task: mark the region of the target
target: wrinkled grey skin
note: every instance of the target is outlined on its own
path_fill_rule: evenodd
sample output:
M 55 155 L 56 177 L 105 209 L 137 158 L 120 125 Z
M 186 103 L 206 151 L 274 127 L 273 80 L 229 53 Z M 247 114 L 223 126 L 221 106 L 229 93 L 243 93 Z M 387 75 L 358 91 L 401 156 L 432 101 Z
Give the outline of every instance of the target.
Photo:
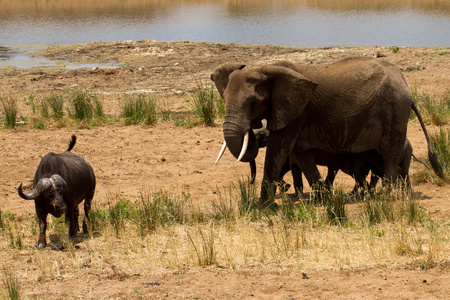
M 84 199 L 84 206 L 85 218 L 83 221 L 83 232 L 88 233 L 89 213 L 95 190 L 96 180 L 93 170 L 89 163 L 79 156 L 70 152 L 76 143 L 76 136 L 73 135 L 67 151 L 59 154 L 50 152 L 44 156 L 39 165 L 33 181 L 34 188 L 30 193 L 24 194 L 22 190 L 22 183 L 18 188 L 18 193 L 21 198 L 28 200 L 34 200 L 37 216 L 39 220 L 40 233 L 37 245 L 40 249 L 46 247 L 46 231 L 47 225 L 46 218 L 49 213 L 56 217 L 66 214 L 66 220 L 69 224 L 69 236 L 74 237 L 79 230 L 78 218 L 79 216 L 79 210 L 78 206 Z
M 394 183 L 399 174 L 399 164 L 405 142 L 410 110 L 413 109 L 420 121 L 427 140 L 429 157 L 436 174 L 443 177 L 442 167 L 438 164 L 421 117 L 413 101 L 405 80 L 399 69 L 385 60 L 364 58 L 348 58 L 326 65 L 306 65 L 281 62 L 255 69 L 242 68 L 242 64 L 222 64 L 210 75 L 225 102 L 226 112 L 223 128 L 224 137 L 228 147 L 233 156 L 238 157 L 241 151 L 244 135 L 249 131 L 249 145 L 241 161 L 249 162 L 255 159 L 259 147 L 252 129 L 261 128 L 261 119 L 268 119 L 267 129 L 272 133 L 268 137 L 260 202 L 262 206 L 269 205 L 268 184 L 273 184 L 279 177 L 283 166 L 289 156 L 298 165 L 313 188 L 323 188 L 323 182 L 313 154 L 316 149 L 337 154 L 353 154 L 374 151 L 380 156 L 384 179 Z

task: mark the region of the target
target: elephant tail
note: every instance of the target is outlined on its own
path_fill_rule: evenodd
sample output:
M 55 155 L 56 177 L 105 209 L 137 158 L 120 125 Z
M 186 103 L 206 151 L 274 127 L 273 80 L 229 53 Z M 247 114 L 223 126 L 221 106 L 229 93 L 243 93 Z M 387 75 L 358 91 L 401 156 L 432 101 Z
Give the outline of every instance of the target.
M 422 128 L 427 142 L 428 150 L 428 157 L 433 169 L 437 176 L 443 179 L 445 178 L 444 173 L 442 167 L 439 162 L 436 154 L 432 148 L 431 146 L 431 142 L 427 131 L 422 117 L 417 107 L 413 100 L 411 107 L 418 119 Z

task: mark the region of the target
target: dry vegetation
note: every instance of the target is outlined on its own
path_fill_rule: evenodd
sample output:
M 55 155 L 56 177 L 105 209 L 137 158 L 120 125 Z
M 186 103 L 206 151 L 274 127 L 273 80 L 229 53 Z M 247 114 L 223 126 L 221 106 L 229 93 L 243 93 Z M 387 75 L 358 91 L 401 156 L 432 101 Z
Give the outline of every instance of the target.
M 275 197 L 282 208 L 278 212 L 261 211 L 253 206 L 258 188 L 247 183 L 248 165 L 236 163 L 228 154 L 219 165 L 212 165 L 222 140 L 220 113 L 215 119 L 215 125 L 205 127 L 192 112 L 189 102 L 201 83 L 208 83 L 209 73 L 224 61 L 238 61 L 254 66 L 282 59 L 308 63 L 325 63 L 352 55 L 385 56 L 403 70 L 432 132 L 449 134 L 449 49 L 400 48 L 397 54 L 387 48 L 349 48 L 303 49 L 274 47 L 140 41 L 117 43 L 97 43 L 51 48 L 39 54 L 74 63 L 97 62 L 113 62 L 121 66 L 115 69 L 87 69 L 67 70 L 63 68 L 0 69 L 1 100 L 14 99 L 17 103 L 16 129 L 0 129 L 1 189 L 0 245 L 2 261 L 2 293 L 5 298 L 15 298 L 7 290 L 17 291 L 22 298 L 52 299 L 71 298 L 196 298 L 205 299 L 228 298 L 383 298 L 395 296 L 405 298 L 446 298 L 449 292 L 449 211 L 450 191 L 448 182 L 440 180 L 418 162 L 412 162 L 413 194 L 398 190 L 355 198 L 346 193 L 353 187 L 353 180 L 344 174 L 338 177 L 336 189 L 324 205 L 313 204 L 308 191 L 299 200 L 289 192 Z M 67 238 L 67 226 L 62 219 L 48 218 L 51 245 L 42 251 L 34 248 L 39 231 L 32 203 L 20 200 L 15 189 L 21 181 L 29 184 L 41 156 L 50 151 L 59 152 L 65 149 L 67 140 L 74 131 L 79 137 L 74 152 L 82 155 L 93 165 L 98 182 L 92 217 L 93 229 L 90 235 L 79 234 L 73 242 Z M 60 94 L 69 107 L 73 94 L 79 91 L 102 102 L 102 111 L 83 121 L 64 109 L 62 119 L 57 119 L 50 108 L 45 119 L 42 114 L 42 99 Z M 154 100 L 156 121 L 128 119 L 123 115 L 124 103 L 135 95 L 146 95 L 140 107 L 151 107 Z M 423 160 L 426 156 L 426 143 L 417 121 L 411 119 L 408 135 L 416 156 Z M 444 159 L 448 159 L 448 139 L 441 142 Z M 7 125 L 7 114 L 2 109 L 2 124 Z M 262 174 L 262 159 L 258 158 L 258 175 Z

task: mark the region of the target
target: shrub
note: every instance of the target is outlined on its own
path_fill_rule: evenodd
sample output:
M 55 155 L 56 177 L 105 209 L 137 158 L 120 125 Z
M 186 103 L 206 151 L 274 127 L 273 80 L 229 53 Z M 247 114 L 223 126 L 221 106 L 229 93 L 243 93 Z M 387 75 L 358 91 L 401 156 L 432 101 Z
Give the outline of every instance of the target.
M 259 207 L 257 193 L 255 185 L 251 183 L 251 179 L 244 180 L 239 178 L 238 183 L 238 196 L 236 200 L 239 213 L 239 216 L 250 216 L 252 220 L 256 220 L 260 218 L 260 209 Z
M 6 97 L 0 96 L 0 101 L 2 105 L 3 110 L 5 117 L 5 127 L 10 128 L 14 128 L 16 127 L 18 111 L 17 103 L 17 99 L 15 97 L 11 96 Z
M 45 98 L 45 100 L 48 104 L 52 111 L 51 117 L 55 119 L 55 120 L 59 120 L 63 118 L 64 113 L 63 112 L 64 103 L 64 99 L 62 95 L 60 94 L 55 94 L 53 91 L 50 95 Z
M 94 117 L 104 117 L 103 106 L 97 95 L 92 92 L 88 90 L 76 90 L 71 93 L 69 100 L 68 115 L 79 121 L 91 120 Z
M 128 125 L 140 124 L 153 125 L 157 123 L 157 119 L 156 102 L 152 98 L 148 99 L 145 94 L 140 94 L 136 95 L 126 95 L 124 100 L 121 103 L 122 115 L 125 119 L 125 124 Z
M 339 225 L 344 225 L 347 221 L 346 211 L 345 208 L 345 204 L 348 199 L 348 195 L 344 191 L 340 189 L 336 190 L 332 189 L 331 191 L 324 191 L 323 195 L 326 206 L 326 210 L 328 219 L 330 224 Z
M 203 123 L 207 125 L 213 125 L 215 120 L 218 113 L 218 107 L 224 111 L 224 105 L 220 103 L 221 99 L 218 98 L 212 86 L 206 87 L 201 83 L 197 83 L 197 87 L 191 94 L 191 99 L 189 103 L 192 111 L 197 118 Z M 220 112 L 220 113 L 224 115 L 224 112 Z

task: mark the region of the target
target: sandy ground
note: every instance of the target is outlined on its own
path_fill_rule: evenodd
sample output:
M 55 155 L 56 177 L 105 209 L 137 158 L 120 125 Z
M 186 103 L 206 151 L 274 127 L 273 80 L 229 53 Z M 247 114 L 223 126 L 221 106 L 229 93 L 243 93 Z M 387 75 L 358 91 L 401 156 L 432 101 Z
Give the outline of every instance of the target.
M 30 94 L 45 95 L 53 91 L 64 91 L 87 88 L 93 89 L 101 96 L 106 114 L 119 115 L 119 98 L 125 93 L 145 92 L 152 95 L 176 114 L 190 114 L 187 103 L 189 92 L 200 82 L 210 85 L 209 74 L 223 62 L 241 62 L 253 67 L 279 60 L 287 60 L 306 63 L 325 63 L 349 56 L 384 57 L 402 69 L 410 86 L 434 95 L 442 95 L 450 86 L 450 49 L 402 48 L 396 54 L 382 47 L 328 48 L 312 49 L 212 44 L 208 43 L 138 41 L 113 43 L 94 43 L 64 47 L 53 47 L 36 54 L 65 63 L 112 63 L 120 67 L 113 69 L 81 69 L 69 70 L 62 67 L 21 69 L 15 68 L 0 69 L 0 90 L 3 95 L 13 95 L 18 98 L 21 114 L 26 115 L 30 107 L 24 104 Z M 61 152 L 65 150 L 70 136 L 75 133 L 78 139 L 74 152 L 83 156 L 93 167 L 98 181 L 94 206 L 100 207 L 106 203 L 109 194 L 119 194 L 130 199 L 136 198 L 143 190 L 157 190 L 164 188 L 173 193 L 189 192 L 193 201 L 202 202 L 211 197 L 217 190 L 228 186 L 249 173 L 248 164 L 236 163 L 230 153 L 226 153 L 219 164 L 213 164 L 223 141 L 221 125 L 187 128 L 162 122 L 152 127 L 115 124 L 88 128 L 51 126 L 44 131 L 22 126 L 13 130 L 0 128 L 0 163 L 3 167 L 0 178 L 0 210 L 9 211 L 24 219 L 34 215 L 34 204 L 19 199 L 16 189 L 20 182 L 30 183 L 41 158 L 48 152 Z M 259 269 L 233 270 L 216 267 L 192 269 L 185 272 L 158 272 L 121 278 L 84 273 L 89 283 L 84 285 L 84 278 L 65 279 L 60 282 L 34 282 L 30 280 L 25 284 L 30 290 L 28 296 L 42 297 L 37 290 L 47 290 L 46 298 L 57 298 L 65 296 L 72 298 L 114 298 L 225 299 L 245 298 L 264 299 L 338 298 L 353 299 L 365 298 L 444 299 L 450 294 L 450 267 L 448 263 L 426 271 L 419 271 L 403 266 L 391 266 L 340 271 L 312 270 L 302 275 L 302 271 L 292 268 L 267 271 Z M 450 216 L 450 187 L 428 183 L 414 186 L 414 191 L 421 196 L 421 206 L 433 214 L 449 220 Z M 426 158 L 426 142 L 418 122 L 411 121 L 407 131 L 416 156 Z M 337 180 L 350 189 L 353 184 L 352 178 L 341 174 Z M 74 291 L 65 290 L 66 280 L 77 282 L 81 285 Z M 264 150 L 257 160 L 260 181 Z M 140 294 L 124 293 L 135 286 L 139 287 Z M 421 164 L 413 162 L 411 172 L 417 171 Z M 437 128 L 428 124 L 428 128 L 432 133 Z M 29 249 L 24 256 L 36 253 Z

